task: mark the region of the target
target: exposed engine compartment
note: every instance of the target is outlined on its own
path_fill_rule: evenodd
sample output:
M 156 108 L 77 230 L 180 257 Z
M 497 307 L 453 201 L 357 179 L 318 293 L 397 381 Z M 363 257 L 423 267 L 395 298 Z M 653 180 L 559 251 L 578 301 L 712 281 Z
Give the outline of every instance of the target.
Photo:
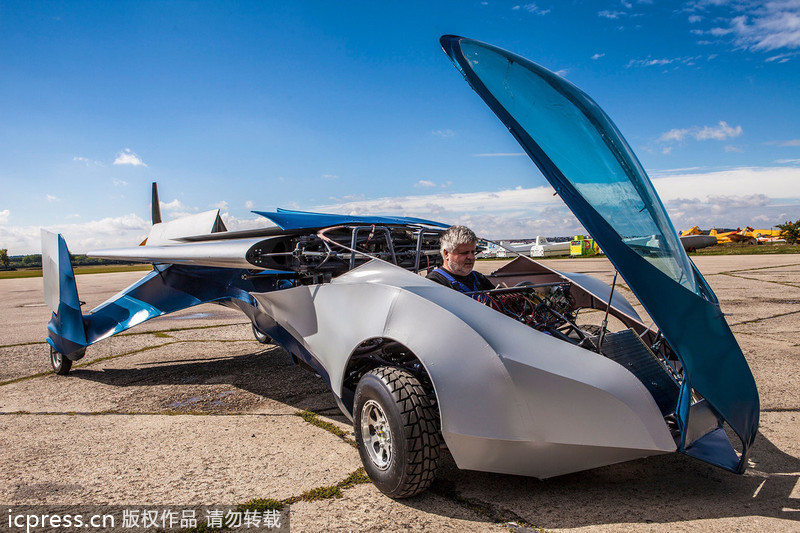
M 246 253 L 246 260 L 259 269 L 294 271 L 302 284 L 324 282 L 355 268 L 375 258 L 387 261 L 414 272 L 434 268 L 442 263 L 439 248 L 439 240 L 442 230 L 421 227 L 368 225 L 370 226 L 341 226 L 329 228 L 314 234 L 268 238 L 252 246 Z

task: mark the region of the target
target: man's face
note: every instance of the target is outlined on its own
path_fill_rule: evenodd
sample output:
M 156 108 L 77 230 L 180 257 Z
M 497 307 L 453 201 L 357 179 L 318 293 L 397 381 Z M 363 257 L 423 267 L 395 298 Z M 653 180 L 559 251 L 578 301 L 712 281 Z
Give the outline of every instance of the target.
M 466 243 L 458 245 L 452 252 L 443 250 L 444 268 L 455 275 L 464 276 L 468 275 L 473 269 L 475 261 L 476 247 L 476 243 Z

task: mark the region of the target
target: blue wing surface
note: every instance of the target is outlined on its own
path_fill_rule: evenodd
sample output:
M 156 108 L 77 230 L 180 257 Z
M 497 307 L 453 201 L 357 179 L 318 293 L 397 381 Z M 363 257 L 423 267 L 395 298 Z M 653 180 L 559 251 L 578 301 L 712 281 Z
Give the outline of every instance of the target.
M 275 212 L 252 211 L 270 220 L 284 230 L 311 229 L 316 229 L 348 224 L 381 225 L 399 225 L 418 224 L 445 228 L 450 225 L 428 220 L 411 217 L 369 216 L 344 215 L 316 213 L 279 209 Z
M 502 121 L 585 228 L 590 232 L 654 321 L 684 366 L 684 381 L 676 412 L 682 432 L 681 451 L 725 468 L 742 473 L 759 425 L 759 397 L 753 376 L 741 350 L 723 316 L 716 296 L 686 255 L 664 207 L 641 164 L 610 118 L 589 96 L 568 81 L 529 60 L 487 44 L 453 35 L 441 37 L 442 47 L 468 82 Z M 742 441 L 742 454 L 737 456 L 723 431 L 714 431 L 688 443 L 692 389 L 701 395 L 720 417 L 719 426 L 725 420 Z

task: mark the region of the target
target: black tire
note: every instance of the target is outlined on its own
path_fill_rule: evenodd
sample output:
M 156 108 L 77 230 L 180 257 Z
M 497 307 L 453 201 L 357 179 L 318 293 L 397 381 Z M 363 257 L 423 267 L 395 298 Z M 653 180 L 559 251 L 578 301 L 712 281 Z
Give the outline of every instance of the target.
M 51 346 L 50 349 L 50 359 L 51 365 L 55 373 L 59 375 L 64 375 L 68 374 L 70 370 L 72 365 L 72 361 L 64 356 L 56 350 Z
M 355 395 L 354 424 L 355 436 L 362 462 L 369 477 L 379 490 L 391 498 L 405 498 L 413 496 L 427 489 L 433 481 L 438 467 L 440 439 L 439 418 L 422 386 L 412 374 L 400 368 L 380 367 L 364 375 L 359 381 Z
M 255 338 L 259 343 L 264 344 L 270 344 L 274 341 L 270 336 L 262 332 L 252 323 L 252 328 L 253 334 Z

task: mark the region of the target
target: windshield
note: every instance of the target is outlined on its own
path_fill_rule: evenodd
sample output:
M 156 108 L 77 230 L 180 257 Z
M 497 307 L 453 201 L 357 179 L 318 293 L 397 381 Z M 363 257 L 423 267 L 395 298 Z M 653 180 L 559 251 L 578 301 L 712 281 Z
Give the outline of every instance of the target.
M 572 189 L 607 222 L 625 244 L 665 274 L 691 291 L 700 294 L 690 262 L 660 201 L 638 160 L 607 115 L 582 91 L 562 78 L 529 61 L 497 48 L 467 39 L 460 39 L 460 48 L 464 58 L 455 57 L 451 50 L 447 50 L 456 64 L 482 96 L 487 97 L 475 81 L 483 84 L 488 92 L 519 127 L 511 129 L 557 191 L 562 192 L 562 187 Z M 593 235 L 602 248 L 603 235 Z M 587 227 L 582 213 L 574 213 Z

